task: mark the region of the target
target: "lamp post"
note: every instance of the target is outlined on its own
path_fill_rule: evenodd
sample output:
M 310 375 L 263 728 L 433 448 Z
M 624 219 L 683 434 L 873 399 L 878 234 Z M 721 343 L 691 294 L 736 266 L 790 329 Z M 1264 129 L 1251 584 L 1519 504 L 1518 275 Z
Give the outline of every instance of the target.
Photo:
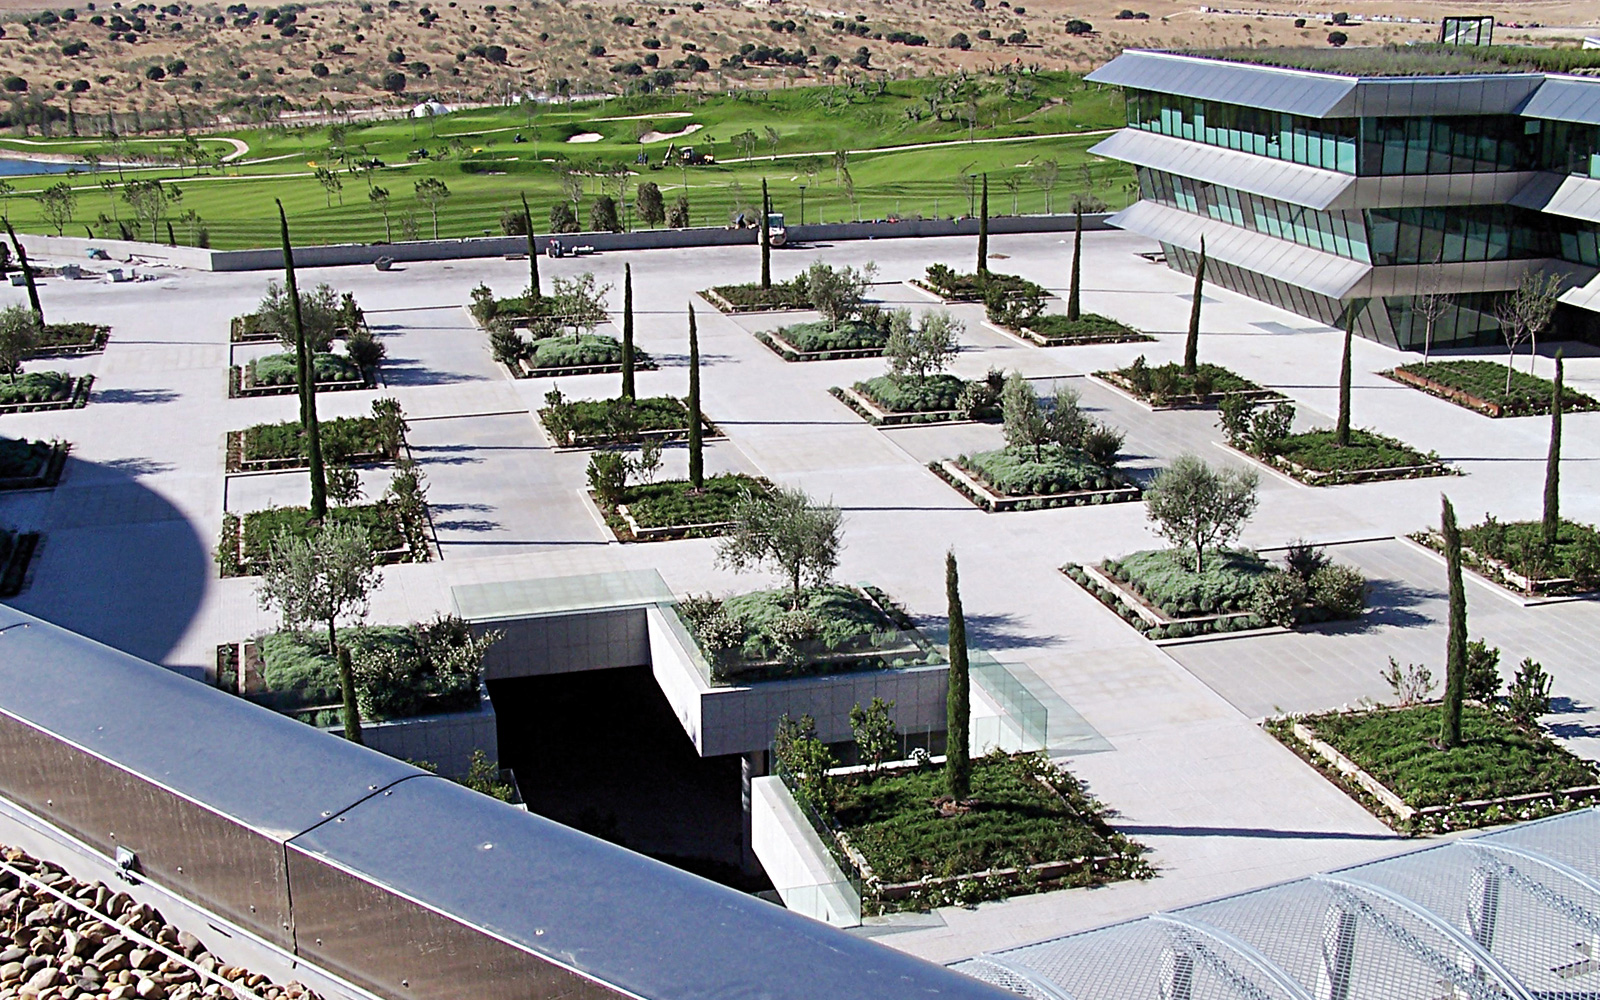
M 805 200 L 805 192 L 808 185 L 804 183 L 798 184 L 800 195 L 800 224 L 805 225 L 805 214 L 804 210 Z

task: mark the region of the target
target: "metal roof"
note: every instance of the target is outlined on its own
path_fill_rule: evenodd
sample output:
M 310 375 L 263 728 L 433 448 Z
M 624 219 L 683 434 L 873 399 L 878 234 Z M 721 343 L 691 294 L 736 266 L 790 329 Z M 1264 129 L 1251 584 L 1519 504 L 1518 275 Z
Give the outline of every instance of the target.
M 1538 211 L 1593 222 L 1600 222 L 1600 180 L 1554 173 L 1542 173 L 1510 198 L 1510 204 Z
M 0 604 L 0 711 L 276 840 L 285 840 L 386 786 L 424 771 L 358 747 L 305 725 Z
M 1590 124 L 1600 124 L 1600 80 L 1585 77 L 1549 75 L 1520 110 L 1520 114 L 1526 117 Z
M 1090 153 L 1153 169 L 1169 172 L 1291 203 L 1319 209 L 1326 209 L 1358 180 L 1355 176 L 1129 128 L 1114 134 L 1091 148 Z
M 1372 265 L 1299 245 L 1295 243 L 1147 201 L 1141 201 L 1107 219 L 1113 225 L 1197 252 L 1203 235 L 1209 257 L 1339 300 L 1347 295 L 1372 272 Z
M 1592 947 L 1600 934 L 1600 813 L 1591 808 L 1095 930 L 973 958 L 953 966 L 1037 1000 L 1145 1000 L 1176 997 L 1281 1000 L 1338 997 L 1348 1000 L 1435 1000 L 1441 995 L 1486 1000 L 1591 1000 L 1600 995 L 1600 962 Z
M 1564 304 L 1589 311 L 1600 312 L 1600 275 L 1596 275 L 1585 284 L 1577 285 L 1569 289 L 1560 296 L 1558 301 Z
M 625 991 L 644 997 L 994 998 L 1002 995 L 990 986 L 851 935 L 528 813 L 492 802 L 463 787 L 441 781 L 412 781 L 350 809 L 337 824 L 327 824 L 295 840 L 292 847 L 324 859 L 419 902 Z
M 1356 78 L 1145 50 L 1129 49 L 1085 78 L 1092 82 L 1180 95 L 1313 117 L 1327 117 L 1351 94 L 1357 84 Z

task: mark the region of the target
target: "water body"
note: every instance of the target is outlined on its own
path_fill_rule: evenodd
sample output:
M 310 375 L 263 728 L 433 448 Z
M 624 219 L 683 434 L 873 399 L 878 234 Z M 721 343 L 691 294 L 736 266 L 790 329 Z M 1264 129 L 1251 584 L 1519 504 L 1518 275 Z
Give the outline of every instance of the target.
M 87 173 L 87 165 L 80 163 L 62 163 L 0 158 L 0 176 L 65 173 L 73 169 Z

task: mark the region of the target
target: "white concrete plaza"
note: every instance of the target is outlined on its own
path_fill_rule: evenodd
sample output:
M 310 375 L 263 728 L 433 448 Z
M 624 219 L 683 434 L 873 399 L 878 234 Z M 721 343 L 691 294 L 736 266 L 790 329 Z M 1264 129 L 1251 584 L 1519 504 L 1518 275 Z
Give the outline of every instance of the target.
M 725 317 L 697 299 L 706 412 L 727 436 L 709 447 L 708 468 L 754 472 L 835 500 L 847 513 L 841 579 L 879 584 L 932 626 L 943 623 L 943 552 L 958 552 L 972 643 L 1032 669 L 1114 747 L 1070 762 L 1128 831 L 1152 848 L 1158 879 L 951 910 L 881 940 L 941 962 L 1396 852 L 1409 846 L 1260 730 L 1256 719 L 1275 710 L 1326 708 L 1385 693 L 1377 674 L 1390 654 L 1443 669 L 1442 564 L 1394 540 L 1335 548 L 1372 575 L 1377 605 L 1361 625 L 1157 649 L 1066 579 L 1056 568 L 1157 545 L 1141 504 L 984 515 L 924 468 L 927 461 L 1001 443 L 999 427 L 978 424 L 874 430 L 825 391 L 882 370 L 879 359 L 786 364 L 749 334 L 790 317 Z M 210 558 L 223 513 L 305 501 L 304 475 L 225 476 L 223 432 L 295 416 L 295 398 L 227 399 L 227 364 L 262 350 L 228 345 L 228 318 L 253 309 L 272 274 L 213 274 L 158 269 L 159 280 L 134 284 L 47 281 L 41 293 L 51 319 L 110 322 L 114 337 L 103 356 L 33 364 L 96 374 L 94 399 L 86 409 L 0 416 L 0 434 L 71 440 L 75 456 L 61 485 L 51 493 L 0 495 L 0 521 L 47 533 L 32 582 L 16 606 L 139 655 L 197 672 L 213 661 L 215 646 L 269 627 L 250 579 L 219 579 Z M 452 585 L 628 569 L 656 568 L 678 594 L 753 585 L 713 566 L 712 540 L 622 546 L 611 541 L 582 495 L 585 453 L 554 453 L 533 416 L 552 380 L 509 380 L 462 306 L 480 280 L 506 296 L 524 287 L 526 262 L 488 260 L 300 272 L 302 288 L 323 280 L 355 294 L 390 352 L 381 389 L 320 396 L 324 417 L 364 413 L 375 395 L 397 396 L 411 421 L 410 444 L 426 472 L 442 561 L 386 568 L 372 620 L 398 623 L 448 609 Z M 1548 420 L 1491 420 L 1377 376 L 1406 356 L 1357 340 L 1354 421 L 1440 453 L 1465 476 L 1315 490 L 1263 474 L 1260 510 L 1244 535 L 1249 545 L 1391 539 L 1436 522 L 1442 490 L 1467 520 L 1538 516 Z M 1130 468 L 1153 471 L 1184 450 L 1226 464 L 1213 412 L 1150 413 L 1079 376 L 1147 354 L 1154 363 L 1180 356 L 1191 280 L 1136 256 L 1155 247 L 1124 233 L 1085 236 L 1084 306 L 1161 335 L 1157 343 L 1040 350 L 985 327 L 979 305 L 954 307 L 968 325 L 957 373 L 1015 368 L 1042 381 L 1071 377 L 1089 405 L 1126 430 Z M 1201 355 L 1290 395 L 1306 423 L 1333 423 L 1340 333 L 1221 289 L 1206 292 Z M 1589 602 L 1523 608 L 1472 584 L 1473 632 L 1504 646 L 1503 667 L 1531 654 L 1555 674 L 1558 733 L 1583 755 L 1600 759 L 1600 668 L 1589 653 L 1600 639 L 1600 612 Z M 640 395 L 686 391 L 685 309 L 697 288 L 756 277 L 754 247 L 639 252 L 541 263 L 545 278 L 587 270 L 619 284 L 624 260 L 633 264 L 640 344 L 662 363 L 639 377 Z M 819 259 L 838 264 L 878 263 L 884 303 L 930 309 L 929 296 L 903 283 L 937 260 L 970 270 L 974 239 L 847 242 L 775 251 L 774 270 L 781 279 Z M 1600 521 L 1600 412 L 1567 417 L 1563 474 L 1564 514 Z M 1055 235 L 994 237 L 992 265 L 1064 291 L 1070 242 Z M 1600 355 L 1568 344 L 1570 385 L 1600 395 Z M 614 394 L 617 375 L 556 379 L 569 398 Z M 673 448 L 667 468 L 682 469 L 684 451 Z M 381 492 L 386 473 L 373 473 L 366 489 Z

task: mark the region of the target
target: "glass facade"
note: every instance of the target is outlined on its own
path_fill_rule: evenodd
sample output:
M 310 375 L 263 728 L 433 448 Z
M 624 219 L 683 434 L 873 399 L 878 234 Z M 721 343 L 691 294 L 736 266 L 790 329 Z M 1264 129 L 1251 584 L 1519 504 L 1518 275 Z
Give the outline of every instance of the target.
M 1562 173 L 1600 180 L 1600 125 L 1550 121 L 1534 121 L 1533 125 L 1539 129 L 1539 161 L 1543 169 L 1553 170 Z
M 1540 124 L 1514 115 L 1487 115 L 1318 119 L 1169 94 L 1129 89 L 1125 94 L 1128 126 L 1142 130 L 1348 174 L 1368 176 L 1488 172 L 1535 169 L 1542 151 Z
M 1173 208 L 1211 218 L 1355 260 L 1370 261 L 1367 233 L 1358 212 L 1326 212 L 1283 202 L 1174 174 L 1141 168 L 1138 173 L 1142 197 Z
M 1435 321 L 1431 338 L 1432 347 L 1494 346 L 1502 344 L 1494 305 L 1499 296 L 1495 293 L 1461 293 L 1451 297 L 1449 309 Z M 1426 319 L 1414 310 L 1415 298 L 1407 297 L 1385 297 L 1383 304 L 1398 347 L 1420 350 L 1429 338 Z
M 1546 218 L 1537 213 L 1506 205 L 1469 205 L 1434 208 L 1369 209 L 1366 213 L 1371 242 L 1371 263 L 1383 265 L 1450 263 L 1537 258 L 1551 255 Z

